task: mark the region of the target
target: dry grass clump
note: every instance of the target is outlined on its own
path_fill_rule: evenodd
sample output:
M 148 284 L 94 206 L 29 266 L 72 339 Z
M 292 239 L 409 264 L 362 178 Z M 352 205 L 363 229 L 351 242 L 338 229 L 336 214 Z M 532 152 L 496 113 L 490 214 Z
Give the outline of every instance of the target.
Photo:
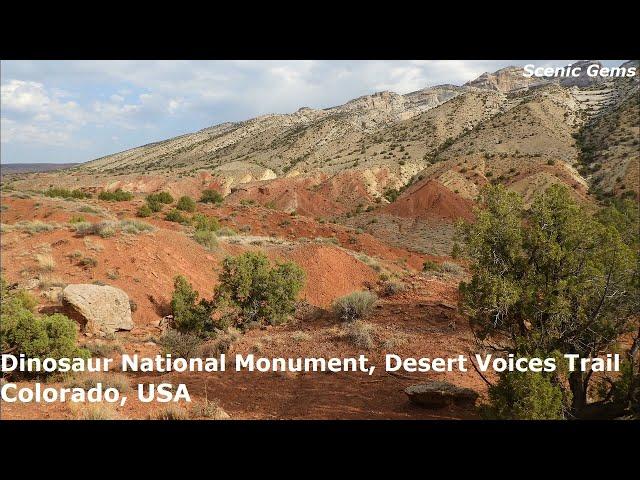
M 392 296 L 397 294 L 405 290 L 405 285 L 400 282 L 392 280 L 387 280 L 382 283 L 381 290 L 381 295 L 385 296 Z
M 196 350 L 196 356 L 200 358 L 215 357 L 227 352 L 233 344 L 239 339 L 241 335 L 240 331 L 232 327 L 227 329 L 227 331 L 222 331 L 218 332 L 215 339 L 206 342 L 198 346 Z
M 123 233 L 136 235 L 141 233 L 150 232 L 156 228 L 145 222 L 133 219 L 126 219 L 119 222 L 119 227 Z
M 45 273 L 38 276 L 38 285 L 40 289 L 44 290 L 48 289 L 52 287 L 59 287 L 63 288 L 67 286 L 67 282 L 63 281 L 61 277 L 47 273 Z
M 96 223 L 84 222 L 74 223 L 72 227 L 76 232 L 80 236 L 97 235 L 103 238 L 108 238 L 116 234 L 116 223 L 108 221 L 104 221 Z
M 93 251 L 99 252 L 104 250 L 104 248 L 103 244 L 97 241 L 95 241 L 89 238 L 85 238 L 84 237 L 83 242 L 86 248 Z
M 440 268 L 442 272 L 451 273 L 451 274 L 460 275 L 465 273 L 465 271 L 463 267 L 456 263 L 446 261 L 441 264 Z
M 350 322 L 363 318 L 371 313 L 377 301 L 377 296 L 373 293 L 369 291 L 361 291 L 359 292 L 352 292 L 352 293 L 336 299 L 333 304 L 333 311 L 336 316 L 343 321 Z
M 309 341 L 313 338 L 312 337 L 311 335 L 305 332 L 301 331 L 294 331 L 291 336 L 292 340 L 296 342 L 297 343 L 301 343 Z
M 394 333 L 392 336 L 384 340 L 383 345 L 384 350 L 392 350 L 407 343 L 409 339 L 408 335 L 401 333 Z
M 48 254 L 41 253 L 36 255 L 35 257 L 38 267 L 41 271 L 50 272 L 54 270 L 56 266 L 56 263 L 52 255 Z
M 187 359 L 197 357 L 200 348 L 203 342 L 198 336 L 190 333 L 182 333 L 176 330 L 169 330 L 159 339 L 159 343 L 163 348 L 163 353 L 170 354 L 174 357 L 178 357 Z
M 371 349 L 374 345 L 373 333 L 375 329 L 373 325 L 367 322 L 360 320 L 355 320 L 357 321 L 347 323 L 343 329 L 342 335 L 349 343 L 358 348 L 363 349 Z
M 203 402 L 195 403 L 190 410 L 190 414 L 191 418 L 204 418 L 214 420 L 223 420 L 230 419 L 230 416 L 220 407 L 218 399 L 212 401 L 205 399 Z
M 47 223 L 37 220 L 32 221 L 22 221 L 14 224 L 14 229 L 25 232 L 31 234 L 45 232 L 49 232 L 61 228 L 60 225 L 53 223 Z
M 89 373 L 83 373 L 72 376 L 67 379 L 64 386 L 68 388 L 81 388 L 85 390 L 96 387 L 98 383 L 102 384 L 103 388 L 114 388 L 123 393 L 129 391 L 130 387 L 128 378 L 123 374 L 107 372 L 91 372 Z
M 104 405 L 91 405 L 81 409 L 72 409 L 72 413 L 75 418 L 81 420 L 116 420 L 121 418 L 119 414 L 111 407 Z
M 188 420 L 189 416 L 187 412 L 182 408 L 174 405 L 169 405 L 150 414 L 148 418 L 150 420 Z

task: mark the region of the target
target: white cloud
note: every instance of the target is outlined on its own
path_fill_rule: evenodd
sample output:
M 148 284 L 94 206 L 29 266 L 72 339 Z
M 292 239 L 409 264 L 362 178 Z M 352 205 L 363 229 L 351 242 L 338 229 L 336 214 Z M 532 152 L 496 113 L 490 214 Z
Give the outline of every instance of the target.
M 1 77 L 2 131 L 2 144 L 21 142 L 27 147 L 31 144 L 63 146 L 71 151 L 80 142 L 105 145 L 110 151 L 95 151 L 96 156 L 184 133 L 227 121 L 243 120 L 263 114 L 292 112 L 303 106 L 322 108 L 336 106 L 356 97 L 384 90 L 390 90 L 400 94 L 443 83 L 463 84 L 486 71 L 492 71 L 514 64 L 524 65 L 533 61 L 486 61 L 438 60 L 391 61 L 136 61 L 2 61 Z M 565 65 L 565 61 L 548 62 L 554 65 Z M 123 143 L 116 146 L 112 137 Z

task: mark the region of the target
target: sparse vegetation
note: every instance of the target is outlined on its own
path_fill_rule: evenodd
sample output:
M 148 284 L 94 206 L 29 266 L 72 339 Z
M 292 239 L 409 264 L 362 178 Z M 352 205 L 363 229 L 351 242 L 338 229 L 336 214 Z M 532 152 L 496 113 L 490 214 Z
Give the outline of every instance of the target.
M 0 352 L 12 352 L 16 355 L 23 354 L 28 357 L 41 359 L 48 358 L 78 357 L 89 358 L 89 351 L 77 347 L 77 332 L 75 323 L 64 315 L 58 313 L 51 315 L 39 315 L 33 312 L 35 305 L 33 298 L 21 290 L 9 290 L 4 278 L 0 277 L 0 314 L 2 318 L 0 325 Z
M 67 199 L 82 199 L 91 198 L 91 195 L 80 190 L 70 190 L 63 188 L 58 188 L 52 187 L 45 191 L 44 194 L 45 196 L 55 198 L 55 197 Z
M 220 283 L 216 289 L 215 300 L 217 305 L 232 309 L 236 314 L 235 323 L 242 328 L 251 322 L 274 324 L 283 323 L 295 309 L 295 300 L 304 283 L 305 273 L 297 264 L 290 262 L 280 263 L 272 266 L 266 256 L 261 253 L 247 252 L 238 256 L 225 258 L 222 263 L 222 271 L 219 277 Z
M 377 297 L 374 293 L 367 291 L 362 291 L 360 292 L 352 292 L 352 293 L 336 299 L 333 304 L 333 311 L 337 318 L 346 322 L 352 322 L 367 317 L 373 310 L 377 301 Z
M 203 203 L 207 203 L 220 204 L 223 202 L 223 198 L 220 193 L 214 190 L 204 190 L 201 195 L 199 202 Z
M 172 195 L 169 192 L 163 191 L 154 193 L 147 195 L 145 199 L 148 204 L 155 203 L 166 204 L 170 204 L 174 202 Z
M 196 208 L 196 204 L 195 202 L 191 197 L 187 196 L 182 196 L 179 200 L 176 206 L 177 209 L 182 211 L 189 212 L 194 212 Z
M 126 192 L 121 189 L 117 189 L 113 191 L 103 191 L 99 193 L 98 199 L 106 201 L 128 201 L 133 199 L 133 194 L 129 192 Z
M 525 209 L 518 194 L 500 185 L 485 188 L 482 198 L 483 210 L 479 211 L 476 222 L 461 228 L 471 261 L 472 280 L 460 284 L 462 307 L 471 317 L 472 325 L 480 342 L 491 337 L 491 346 L 516 355 L 545 357 L 572 353 L 586 359 L 601 352 L 610 352 L 621 335 L 631 333 L 634 327 L 633 319 L 639 309 L 638 256 L 639 235 L 636 221 L 637 210 L 628 217 L 614 206 L 605 216 L 607 220 L 589 214 L 576 203 L 566 187 L 554 185 L 536 197 L 530 209 Z M 555 391 L 548 385 L 568 385 L 570 393 L 563 395 L 564 416 L 576 418 L 620 415 L 629 409 L 631 398 L 588 403 L 591 375 L 578 369 L 570 372 L 557 371 L 550 379 L 504 378 L 504 384 L 495 391 L 493 408 L 514 415 L 514 406 L 523 403 L 534 413 L 552 407 L 553 416 L 557 413 Z M 539 410 L 527 395 L 529 391 L 541 392 L 543 403 Z M 495 392 L 507 392 L 510 397 L 500 401 Z M 633 373 L 640 383 L 636 359 Z
M 343 328 L 343 336 L 354 346 L 359 349 L 363 349 L 367 350 L 372 348 L 374 345 L 373 335 L 374 329 L 373 325 L 367 322 L 361 320 L 357 320 L 352 322 L 348 322 Z
M 180 223 L 185 224 L 188 222 L 188 218 L 183 215 L 179 210 L 175 209 L 174 209 L 170 211 L 165 215 L 165 220 L 172 222 Z

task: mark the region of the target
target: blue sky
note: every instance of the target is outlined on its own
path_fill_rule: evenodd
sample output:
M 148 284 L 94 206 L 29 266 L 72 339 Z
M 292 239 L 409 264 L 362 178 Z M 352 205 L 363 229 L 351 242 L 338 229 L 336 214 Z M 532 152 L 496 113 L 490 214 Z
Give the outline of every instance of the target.
M 383 90 L 404 93 L 443 83 L 463 84 L 486 71 L 494 71 L 505 66 L 532 63 L 538 65 L 565 66 L 573 61 L 458 61 L 438 61 L 1 61 L 1 125 L 1 163 L 52 162 L 57 163 L 86 161 L 137 146 L 205 128 L 222 122 L 243 120 L 267 113 L 290 113 L 301 107 L 325 108 L 341 104 L 353 98 Z M 618 66 L 622 61 L 602 61 L 606 66 Z

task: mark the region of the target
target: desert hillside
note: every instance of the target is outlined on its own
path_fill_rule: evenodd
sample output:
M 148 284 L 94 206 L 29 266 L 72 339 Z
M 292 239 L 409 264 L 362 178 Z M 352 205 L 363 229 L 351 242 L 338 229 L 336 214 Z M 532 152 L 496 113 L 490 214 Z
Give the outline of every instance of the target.
M 470 260 L 459 253 L 460 224 L 478 224 L 479 194 L 486 185 L 502 185 L 521 196 L 526 209 L 538 194 L 554 184 L 568 187 L 567 203 L 575 203 L 591 214 L 612 199 L 640 199 L 640 77 L 592 80 L 587 77 L 569 80 L 524 78 L 521 68 L 509 67 L 462 84 L 433 86 L 402 95 L 384 90 L 326 109 L 301 108 L 291 114 L 276 114 L 217 125 L 52 172 L 3 171 L 1 187 L 2 274 L 8 292 L 26 292 L 35 299 L 33 314 L 63 313 L 78 322 L 78 344 L 96 356 L 120 357 L 124 352 L 156 355 L 178 347 L 166 343 L 176 329 L 176 275 L 185 276 L 204 309 L 220 287 L 225 261 L 250 253 L 263 254 L 270 266 L 294 261 L 303 275 L 288 322 L 227 324 L 226 312 L 215 312 L 216 327 L 180 350 L 185 356 L 212 353 L 340 357 L 366 352 L 378 363 L 390 352 L 408 356 L 447 357 L 469 352 L 477 339 L 459 304 L 461 283 L 471 278 Z M 217 413 L 179 413 L 184 416 L 252 419 L 311 418 L 478 418 L 478 412 L 467 404 L 452 404 L 440 409 L 424 409 L 407 400 L 405 389 L 419 381 L 440 379 L 435 375 L 392 375 L 381 370 L 373 376 L 272 373 L 256 377 L 230 374 L 158 374 L 163 380 L 186 383 L 200 406 L 215 397 Z M 102 292 L 98 287 L 114 287 L 130 300 L 127 323 L 107 331 L 73 305 L 71 287 Z M 92 414 L 62 405 L 48 406 L 8 404 L 2 407 L 2 418 L 90 418 Z M 354 293 L 369 301 L 366 319 L 351 323 L 336 320 L 337 302 Z M 453 373 L 446 380 L 486 399 L 488 378 Z M 120 418 L 158 418 L 162 415 L 141 402 L 135 402 L 108 414 Z M 133 377 L 118 374 L 117 380 L 127 389 Z M 136 376 L 137 381 L 154 381 L 154 374 Z

